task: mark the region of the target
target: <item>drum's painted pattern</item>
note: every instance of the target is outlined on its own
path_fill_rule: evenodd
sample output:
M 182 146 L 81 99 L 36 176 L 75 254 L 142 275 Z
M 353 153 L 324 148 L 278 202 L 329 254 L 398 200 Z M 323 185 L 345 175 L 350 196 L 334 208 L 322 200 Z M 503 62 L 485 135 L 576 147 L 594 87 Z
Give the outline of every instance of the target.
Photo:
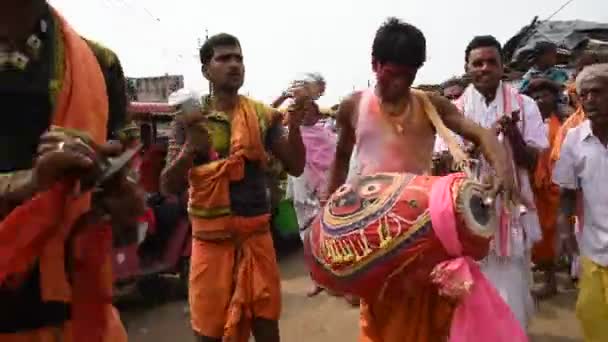
M 338 291 L 348 292 L 364 297 L 375 296 L 389 280 L 398 275 L 406 282 L 415 282 L 425 287 L 428 282 L 428 276 L 435 265 L 449 257 L 432 230 L 429 208 L 429 196 L 433 184 L 439 177 L 397 173 L 380 173 L 363 177 L 343 186 L 334 193 L 321 215 L 312 226 L 305 241 L 305 250 L 313 278 L 322 286 Z M 451 188 L 456 198 L 461 181 L 456 181 Z M 462 238 L 468 238 L 470 234 L 460 234 Z

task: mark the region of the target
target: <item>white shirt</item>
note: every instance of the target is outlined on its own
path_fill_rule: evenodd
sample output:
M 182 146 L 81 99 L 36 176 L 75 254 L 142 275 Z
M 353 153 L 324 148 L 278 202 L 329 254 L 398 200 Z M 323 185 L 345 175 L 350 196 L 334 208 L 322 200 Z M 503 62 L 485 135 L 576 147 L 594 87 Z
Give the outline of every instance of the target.
M 547 126 L 543 121 L 539 108 L 533 99 L 525 95 L 518 94 L 514 88 L 512 88 L 511 98 L 512 107 L 515 111 L 520 108 L 516 97 L 521 96 L 523 107 L 519 114 L 523 116 L 517 125 L 526 143 L 538 149 L 545 149 L 549 147 Z M 485 128 L 489 128 L 503 115 L 504 109 L 504 95 L 501 89 L 504 84 L 502 81 L 497 90 L 497 94 L 492 102 L 488 104 L 484 96 L 472 85 L 467 88 L 463 94 L 463 106 L 462 110 L 465 116 Z M 433 151 L 438 152 L 447 150 L 447 146 L 443 140 L 438 137 Z
M 553 173 L 553 182 L 561 187 L 573 190 L 582 189 L 583 195 L 584 224 L 580 241 L 580 249 L 582 254 L 601 266 L 608 266 L 608 150 L 592 132 L 591 124 L 589 119 L 577 127 L 569 130 L 561 148 L 560 157 L 555 166 Z
M 519 114 L 521 118 L 517 125 L 522 135 L 524 140 L 527 144 L 539 149 L 544 149 L 549 147 L 549 143 L 547 135 L 547 130 L 538 107 L 534 100 L 527 96 L 518 94 L 515 88 L 510 88 L 511 92 L 507 94 L 512 96 L 511 102 L 513 110 L 520 110 Z M 465 116 L 474 121 L 485 128 L 489 128 L 503 115 L 505 104 L 504 95 L 501 89 L 505 84 L 501 82 L 497 90 L 497 93 L 493 101 L 488 104 L 484 96 L 472 85 L 465 91 L 464 110 Z M 520 109 L 517 96 L 521 96 L 523 109 Z
M 511 103 L 511 111 L 519 110 L 520 119 L 517 126 L 526 144 L 541 150 L 549 147 L 547 131 L 538 107 L 534 100 L 527 96 L 519 94 L 517 90 L 501 82 L 498 87 L 493 101 L 487 103 L 485 97 L 471 84 L 465 91 L 461 99 L 462 107 L 465 116 L 485 128 L 491 128 L 494 123 L 504 115 L 507 101 Z M 512 224 L 512 255 L 523 255 L 525 249 L 530 248 L 532 244 L 542 238 L 539 219 L 535 208 L 528 208 L 528 212 L 524 215 L 514 217 Z M 534 197 L 530 182 L 529 172 L 521 167 L 518 171 L 520 192 L 530 203 L 534 203 Z M 482 174 L 493 172 L 488 163 L 484 161 L 482 165 Z M 527 233 L 523 234 L 522 227 Z

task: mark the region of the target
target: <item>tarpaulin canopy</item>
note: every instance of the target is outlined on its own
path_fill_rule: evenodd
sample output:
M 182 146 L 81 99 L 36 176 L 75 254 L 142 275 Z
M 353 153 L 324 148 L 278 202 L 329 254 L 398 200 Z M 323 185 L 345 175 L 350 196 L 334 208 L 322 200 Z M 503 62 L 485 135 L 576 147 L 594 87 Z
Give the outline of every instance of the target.
M 572 64 L 575 58 L 584 52 L 591 51 L 598 55 L 602 59 L 608 58 L 608 23 L 601 23 L 578 20 L 562 21 L 539 21 L 535 17 L 531 24 L 524 27 L 513 37 L 505 44 L 504 49 L 505 60 L 509 63 L 510 67 L 517 69 L 524 69 L 528 67 L 530 58 L 533 54 L 535 45 L 539 42 L 544 41 L 549 41 L 555 43 L 559 48 L 559 53 L 566 64 Z

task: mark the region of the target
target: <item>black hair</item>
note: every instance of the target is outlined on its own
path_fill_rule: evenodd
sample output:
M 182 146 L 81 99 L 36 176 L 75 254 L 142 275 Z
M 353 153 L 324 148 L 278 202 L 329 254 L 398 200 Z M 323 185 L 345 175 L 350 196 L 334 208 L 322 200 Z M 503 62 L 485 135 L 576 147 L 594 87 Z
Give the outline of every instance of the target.
M 559 85 L 549 79 L 545 78 L 536 78 L 531 81 L 527 87 L 525 93 L 529 95 L 539 91 L 546 90 L 558 97 L 561 90 Z
M 206 65 L 210 62 L 213 57 L 215 48 L 221 46 L 235 46 L 240 47 L 240 43 L 238 39 L 234 36 L 226 33 L 220 33 L 209 38 L 205 42 L 200 49 L 199 53 L 201 64 Z
M 372 52 L 372 56 L 375 61 L 381 64 L 388 63 L 419 68 L 423 65 L 426 60 L 426 41 L 424 35 L 419 29 L 412 25 L 401 21 L 397 18 L 391 17 L 377 30 L 373 43 Z
M 502 60 L 502 47 L 500 43 L 494 36 L 488 35 L 478 36 L 474 37 L 472 41 L 467 45 L 465 52 L 465 62 L 469 63 L 469 56 L 472 50 L 476 49 L 481 48 L 491 47 L 496 48 Z

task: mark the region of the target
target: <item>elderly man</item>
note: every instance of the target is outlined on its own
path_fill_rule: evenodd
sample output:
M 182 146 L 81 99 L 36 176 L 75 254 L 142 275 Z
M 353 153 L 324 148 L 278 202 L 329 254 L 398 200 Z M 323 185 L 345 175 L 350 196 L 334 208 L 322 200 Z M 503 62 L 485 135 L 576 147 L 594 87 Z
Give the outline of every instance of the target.
M 568 132 L 553 174 L 553 180 L 561 189 L 560 214 L 558 218 L 559 235 L 568 253 L 574 253 L 578 250 L 570 218 L 575 212 L 577 190 L 582 191 L 583 201 L 583 224 L 580 248 L 582 271 L 579 284 L 580 288 L 576 311 L 582 326 L 585 341 L 608 341 L 608 296 L 608 221 L 608 175 L 606 171 L 608 166 L 608 64 L 598 64 L 585 68 L 578 76 L 576 82 L 578 95 L 588 119 Z
M 487 128 L 491 128 L 504 138 L 503 145 L 510 157 L 512 168 L 516 172 L 519 187 L 518 191 L 523 207 L 501 210 L 505 224 L 501 226 L 501 231 L 496 235 L 494 247 L 484 264 L 482 269 L 498 290 L 503 298 L 509 305 L 524 329 L 526 327 L 533 307 L 529 284 L 530 248 L 541 236 L 539 224 L 529 180 L 530 173 L 534 171 L 538 152 L 548 147 L 547 134 L 538 107 L 534 101 L 501 81 L 503 70 L 502 51 L 500 43 L 493 36 L 480 36 L 474 38 L 467 47 L 465 54 L 466 70 L 473 82 L 456 103 L 466 117 Z M 483 174 L 490 175 L 493 171 L 485 165 L 481 168 Z M 507 217 L 509 211 L 512 217 Z
M 305 153 L 300 128 L 303 119 L 300 110 L 292 111 L 288 123 L 288 134 L 283 133 L 280 113 L 258 102 L 238 94 L 244 80 L 244 67 L 241 46 L 237 38 L 227 34 L 219 34 L 208 39 L 200 50 L 203 75 L 212 83 L 212 95 L 204 98 L 202 112 L 197 109 L 184 114 L 179 118 L 185 133 L 185 142 L 179 155 L 171 161 L 161 177 L 162 190 L 166 193 L 179 193 L 189 188 L 188 210 L 193 230 L 193 242 L 191 262 L 190 291 L 191 321 L 198 341 L 247 341 L 252 331 L 257 342 L 276 342 L 280 340 L 278 322 L 281 307 L 280 278 L 270 230 L 270 212 L 265 173 L 268 151 L 281 161 L 288 173 L 298 176 L 304 169 Z M 297 107 L 302 99 L 295 98 Z
M 326 82 L 322 75 L 318 73 L 307 73 L 302 80 L 297 80 L 272 103 L 272 108 L 278 108 L 289 99 L 293 99 L 294 95 L 294 91 L 300 88 L 304 85 L 308 85 L 313 93 L 314 93 L 312 99 L 314 101 L 318 100 L 324 94 L 326 87 Z
M 0 102 L 6 115 L 0 130 L 0 292 L 0 341 L 12 342 L 75 341 L 127 341 L 126 333 L 111 306 L 111 279 L 109 253 L 111 237 L 105 217 L 109 213 L 115 223 L 132 225 L 136 215 L 143 211 L 143 200 L 135 195 L 133 184 L 119 174 L 114 185 L 92 201 L 86 180 L 95 180 L 94 160 L 119 152 L 120 146 L 105 145 L 106 139 L 116 135 L 125 118 L 126 102 L 124 78 L 120 64 L 114 53 L 79 36 L 59 13 L 43 0 L 7 0 L 0 3 Z

